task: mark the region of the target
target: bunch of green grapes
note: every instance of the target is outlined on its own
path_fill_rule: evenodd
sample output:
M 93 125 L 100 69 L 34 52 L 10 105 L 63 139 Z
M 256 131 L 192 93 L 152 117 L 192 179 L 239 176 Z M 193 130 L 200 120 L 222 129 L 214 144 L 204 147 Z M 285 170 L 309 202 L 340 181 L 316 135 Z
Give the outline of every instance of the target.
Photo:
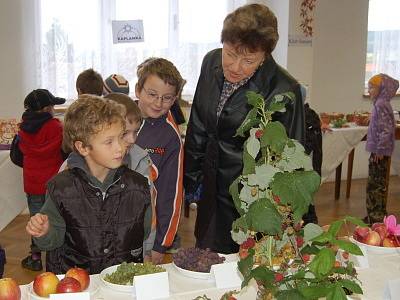
M 159 266 L 157 266 L 149 262 L 146 262 L 142 264 L 136 263 L 128 263 L 124 262 L 118 266 L 116 271 L 112 273 L 105 275 L 104 280 L 111 283 L 115 284 L 124 285 L 132 285 L 134 276 L 141 275 L 157 273 L 166 271 L 165 269 Z

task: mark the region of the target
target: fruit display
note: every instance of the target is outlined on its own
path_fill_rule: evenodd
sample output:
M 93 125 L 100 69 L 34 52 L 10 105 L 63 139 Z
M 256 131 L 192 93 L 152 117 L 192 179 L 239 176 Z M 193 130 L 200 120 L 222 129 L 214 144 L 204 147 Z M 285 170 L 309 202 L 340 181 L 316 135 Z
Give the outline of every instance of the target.
M 15 280 L 11 278 L 2 278 L 4 279 L 0 279 L 0 299 L 3 300 L 20 300 L 21 298 L 21 291 L 19 286 Z
M 40 274 L 36 276 L 33 282 L 33 290 L 35 294 L 41 297 L 49 297 L 50 294 L 63 293 L 69 293 L 80 292 L 84 291 L 89 287 L 90 281 L 90 277 L 88 272 L 81 268 L 75 267 L 69 269 L 66 273 L 63 279 L 60 280 L 54 273 L 50 272 L 45 272 Z
M 66 272 L 65 277 L 71 277 L 75 279 L 80 283 L 82 290 L 84 290 L 88 288 L 90 283 L 90 278 L 89 273 L 85 270 L 81 268 L 76 267 L 70 269 Z
M 33 289 L 35 293 L 39 296 L 44 297 L 49 297 L 50 294 L 52 294 L 56 293 L 57 286 L 59 282 L 59 279 L 54 273 L 50 272 L 45 272 L 36 276 L 33 283 Z
M 191 248 L 181 249 L 173 255 L 173 260 L 175 265 L 183 269 L 196 272 L 202 272 L 206 273 L 210 272 L 211 266 L 215 264 L 223 263 L 225 260 L 225 258 L 220 256 L 216 253 L 209 250 L 204 250 L 199 248 L 195 248 Z
M 400 247 L 400 225 L 397 225 L 396 218 L 392 215 L 384 218 L 384 223 L 375 223 L 370 227 L 362 227 L 358 226 L 354 229 L 353 238 L 357 241 L 371 246 L 390 247 Z
M 157 273 L 165 272 L 165 269 L 159 266 L 157 266 L 149 262 L 144 262 L 143 264 L 137 263 L 130 263 L 124 262 L 118 266 L 115 272 L 105 275 L 103 279 L 108 282 L 115 284 L 122 285 L 132 285 L 133 283 L 134 276 Z

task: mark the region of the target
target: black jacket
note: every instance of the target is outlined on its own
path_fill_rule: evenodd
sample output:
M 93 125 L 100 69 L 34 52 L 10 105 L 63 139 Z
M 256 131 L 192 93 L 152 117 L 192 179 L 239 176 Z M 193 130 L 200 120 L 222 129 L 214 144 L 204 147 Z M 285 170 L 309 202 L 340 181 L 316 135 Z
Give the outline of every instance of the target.
M 296 139 L 303 143 L 305 134 L 304 112 L 299 83 L 276 63 L 271 57 L 264 62 L 249 81 L 235 92 L 227 101 L 218 120 L 216 112 L 223 85 L 224 79 L 221 63 L 221 49 L 217 49 L 208 53 L 203 61 L 201 72 L 195 94 L 185 142 L 184 169 L 184 184 L 186 192 L 191 193 L 195 191 L 199 184 L 203 184 L 203 194 L 199 202 L 195 230 L 195 235 L 197 239 L 197 246 L 224 253 L 230 253 L 238 251 L 238 245 L 233 242 L 230 233 L 232 223 L 239 215 L 235 208 L 228 189 L 233 180 L 240 175 L 243 167 L 242 158 L 243 145 L 246 138 L 234 137 L 237 129 L 244 120 L 251 107 L 247 104 L 246 91 L 254 91 L 263 95 L 267 103 L 272 100 L 274 95 L 290 91 L 294 92 L 296 98 L 293 103 L 287 98 L 286 112 L 274 114 L 274 119 L 281 121 L 284 125 L 290 138 Z
M 48 191 L 66 224 L 64 243 L 61 247 L 48 252 L 46 259 L 46 269 L 57 274 L 65 273 L 69 268 L 76 266 L 86 269 L 91 274 L 99 273 L 105 268 L 125 261 L 129 262 L 134 261 L 138 262 L 142 261 L 142 248 L 144 237 L 144 223 L 145 213 L 150 205 L 150 194 L 146 178 L 122 165 L 117 171 L 113 182 L 105 193 L 91 183 L 83 170 L 76 168 L 66 170 L 60 173 L 48 183 Z

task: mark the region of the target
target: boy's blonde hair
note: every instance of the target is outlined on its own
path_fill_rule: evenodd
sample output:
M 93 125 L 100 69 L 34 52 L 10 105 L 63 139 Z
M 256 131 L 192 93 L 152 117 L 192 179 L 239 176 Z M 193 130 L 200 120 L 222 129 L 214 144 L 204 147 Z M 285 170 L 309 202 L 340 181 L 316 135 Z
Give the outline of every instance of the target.
M 137 69 L 137 73 L 138 81 L 136 87 L 140 92 L 143 88 L 144 84 L 149 76 L 155 75 L 162 79 L 165 83 L 175 87 L 176 89 L 176 95 L 179 95 L 184 84 L 184 81 L 181 75 L 173 63 L 163 58 L 152 57 L 147 59 L 139 65 Z
M 76 88 L 79 94 L 91 94 L 95 95 L 102 96 L 103 92 L 103 80 L 101 75 L 97 72 L 91 68 L 86 70 L 85 70 L 78 75 L 76 82 Z
M 136 123 L 141 123 L 142 121 L 142 117 L 141 112 L 138 106 L 132 98 L 125 94 L 121 93 L 116 93 L 112 92 L 103 97 L 114 101 L 124 106 L 126 110 L 126 117 L 131 124 Z
M 111 100 L 107 100 L 94 95 L 82 95 L 70 105 L 66 112 L 64 119 L 63 142 L 63 149 L 67 151 L 77 151 L 74 145 L 76 141 L 81 141 L 84 146 L 90 146 L 89 139 L 93 136 L 101 131 L 106 127 L 119 122 L 125 130 L 125 122 L 124 117 L 126 113 L 125 107 Z

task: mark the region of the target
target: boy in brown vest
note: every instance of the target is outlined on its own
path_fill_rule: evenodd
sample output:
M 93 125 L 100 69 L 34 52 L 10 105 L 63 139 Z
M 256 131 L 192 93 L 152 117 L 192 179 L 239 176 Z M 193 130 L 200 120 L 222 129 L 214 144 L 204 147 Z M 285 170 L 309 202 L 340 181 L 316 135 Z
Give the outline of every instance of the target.
M 122 262 L 141 261 L 143 240 L 148 236 L 151 228 L 151 209 L 150 194 L 147 179 L 138 173 L 122 165 L 126 150 L 126 144 L 122 141 L 125 129 L 124 108 L 115 102 L 90 95 L 84 95 L 69 107 L 65 116 L 64 135 L 64 144 L 74 152 L 68 159 L 68 168 L 49 181 L 46 202 L 41 212 L 32 217 L 28 223 L 27 229 L 42 250 L 49 251 L 46 261 L 47 272 L 64 273 L 70 268 L 76 266 L 86 269 L 92 274 L 98 273 L 105 268 Z

